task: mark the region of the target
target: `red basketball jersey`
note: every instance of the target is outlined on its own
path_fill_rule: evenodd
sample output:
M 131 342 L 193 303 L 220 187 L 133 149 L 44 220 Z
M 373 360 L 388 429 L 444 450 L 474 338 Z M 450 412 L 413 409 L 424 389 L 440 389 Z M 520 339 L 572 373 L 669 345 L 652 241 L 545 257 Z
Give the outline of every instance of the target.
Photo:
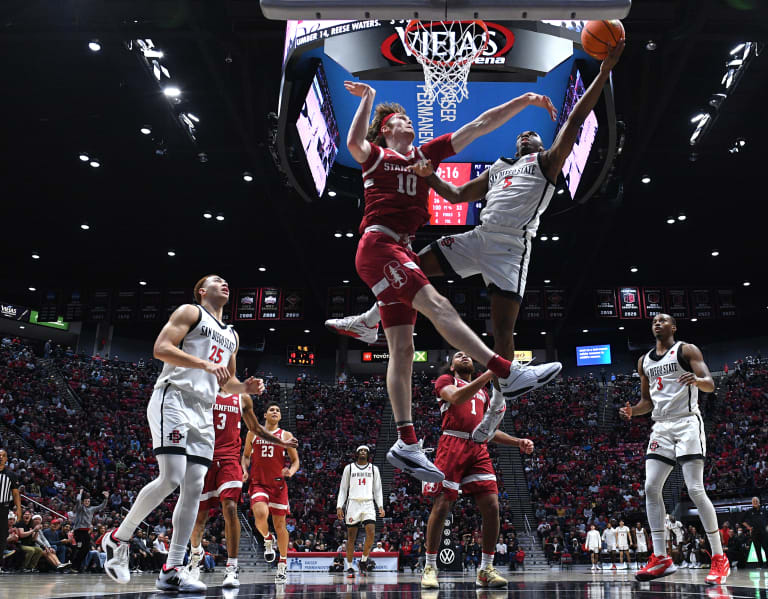
M 255 436 L 252 443 L 251 466 L 251 484 L 273 485 L 276 479 L 282 478 L 282 470 L 285 466 L 285 456 L 286 452 L 285 448 Z M 279 438 L 283 439 L 283 433 L 282 429 L 278 429 L 272 433 Z
M 366 227 L 377 224 L 385 226 L 399 233 L 412 234 L 429 220 L 428 202 L 429 188 L 426 179 L 408 171 L 407 167 L 423 159 L 430 159 L 435 170 L 441 161 L 455 154 L 451 142 L 451 133 L 436 138 L 419 147 L 415 147 L 405 156 L 389 148 L 384 148 L 372 143 L 370 156 L 362 165 L 362 176 L 364 185 L 365 211 L 360 227 L 361 235 Z
M 235 459 L 239 461 L 241 452 L 241 419 L 242 413 L 240 396 L 236 394 L 231 395 L 217 395 L 213 409 L 214 413 L 215 445 L 214 449 L 213 460 Z
M 449 385 L 453 385 L 460 388 L 469 383 L 449 374 L 443 374 L 435 382 L 435 387 L 442 416 L 442 430 L 450 430 L 466 432 L 471 434 L 474 429 L 481 421 L 489 401 L 487 390 L 482 389 L 475 394 L 473 398 L 459 405 L 453 405 L 441 399 L 440 394 L 443 388 Z

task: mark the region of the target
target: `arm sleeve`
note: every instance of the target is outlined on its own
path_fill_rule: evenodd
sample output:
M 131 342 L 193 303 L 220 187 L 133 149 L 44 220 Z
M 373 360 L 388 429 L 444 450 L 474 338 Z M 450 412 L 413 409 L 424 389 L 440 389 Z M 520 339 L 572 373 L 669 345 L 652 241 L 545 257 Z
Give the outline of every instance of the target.
M 444 160 L 455 155 L 455 152 L 452 145 L 452 133 L 448 133 L 431 140 L 419 148 L 426 158 L 431 160 L 434 169 Z
M 383 508 L 383 492 L 380 474 L 378 467 L 374 465 L 374 500 L 378 508 Z
M 338 495 L 337 502 L 337 509 L 343 508 L 346 502 L 349 489 L 349 477 L 350 465 L 347 465 L 344 470 L 341 478 L 341 482 Z

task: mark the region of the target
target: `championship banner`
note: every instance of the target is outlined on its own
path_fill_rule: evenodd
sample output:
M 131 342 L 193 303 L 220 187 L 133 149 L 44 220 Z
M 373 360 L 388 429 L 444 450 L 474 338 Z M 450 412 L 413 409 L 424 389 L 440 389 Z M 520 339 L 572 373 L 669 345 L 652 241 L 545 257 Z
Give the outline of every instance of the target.
M 25 307 L 15 305 L 6 303 L 0 303 L 0 317 L 2 317 L 13 320 L 27 322 L 30 320 L 30 309 Z
M 265 287 L 260 289 L 259 308 L 258 316 L 259 320 L 277 320 L 279 316 L 281 293 L 279 288 Z
M 67 322 L 81 321 L 83 319 L 84 309 L 82 294 L 80 290 L 72 290 L 66 297 L 66 302 L 64 308 L 64 320 Z
M 42 303 L 38 311 L 38 319 L 42 322 L 53 322 L 57 320 L 60 310 L 59 302 L 60 300 L 60 291 L 48 290 L 43 295 Z
M 544 318 L 544 292 L 539 289 L 527 289 L 524 294 L 523 301 L 523 317 L 527 320 L 540 320 Z
M 596 315 L 599 317 L 615 318 L 618 316 L 615 289 L 596 289 Z
M 546 309 L 545 314 L 547 319 L 560 319 L 564 318 L 565 310 L 565 291 L 558 289 L 548 289 L 544 291 Z
M 360 314 L 368 311 L 376 300 L 370 291 L 367 287 L 360 287 L 352 289 L 351 314 Z
M 345 287 L 336 287 L 334 288 L 329 288 L 328 297 L 328 303 L 327 314 L 329 318 L 340 318 L 346 315 L 349 311 L 348 300 L 349 302 L 349 288 Z
M 640 298 L 639 289 L 636 287 L 621 287 L 619 290 L 619 316 L 623 319 L 640 319 L 641 317 Z
M 452 304 L 461 318 L 463 320 L 467 320 L 471 312 L 471 303 L 468 289 L 464 288 L 450 288 L 449 293 L 449 298 Z
M 141 291 L 140 310 L 140 320 L 144 322 L 158 322 L 160 319 L 162 295 L 159 289 L 145 289 Z
M 187 290 L 182 289 L 170 289 L 166 291 L 165 302 L 165 309 L 166 321 L 174 311 L 181 305 L 185 303 L 190 303 Z
M 304 317 L 304 289 L 285 289 L 283 293 L 283 298 L 281 310 L 281 319 L 286 320 L 302 320 Z
M 643 288 L 643 308 L 644 318 L 648 319 L 652 319 L 659 314 L 664 312 L 663 290 L 656 288 Z
M 667 301 L 668 311 L 671 316 L 676 319 L 688 319 L 690 316 L 688 300 L 688 293 L 686 289 L 676 288 L 667 290 Z
M 490 319 L 490 299 L 488 291 L 486 287 L 477 289 L 475 297 L 475 319 L 484 321 Z
M 330 568 L 338 554 L 334 552 L 297 552 L 289 551 L 287 557 L 287 565 L 288 571 L 295 572 L 319 572 L 328 573 Z M 375 566 L 374 571 L 389 571 L 396 572 L 398 568 L 398 552 L 376 552 L 376 555 L 371 555 L 371 559 L 375 562 Z M 362 552 L 355 552 L 354 557 L 353 566 L 358 569 Z
M 234 319 L 237 321 L 249 321 L 256 320 L 257 316 L 258 296 L 258 288 L 247 288 L 245 289 L 239 289 L 236 296 L 235 315 Z
M 138 303 L 138 292 L 135 290 L 118 290 L 113 305 L 112 320 L 115 322 L 127 322 L 135 320 Z
M 92 322 L 103 322 L 107 321 L 110 311 L 112 291 L 108 289 L 96 289 L 92 294 L 88 312 L 88 320 Z
M 734 293 L 733 289 L 717 289 L 716 292 L 717 298 L 718 314 L 720 318 L 735 318 L 737 315 Z
M 715 310 L 714 299 L 712 291 L 708 289 L 691 289 L 692 309 L 692 316 L 693 316 L 699 319 L 710 319 L 715 317 Z

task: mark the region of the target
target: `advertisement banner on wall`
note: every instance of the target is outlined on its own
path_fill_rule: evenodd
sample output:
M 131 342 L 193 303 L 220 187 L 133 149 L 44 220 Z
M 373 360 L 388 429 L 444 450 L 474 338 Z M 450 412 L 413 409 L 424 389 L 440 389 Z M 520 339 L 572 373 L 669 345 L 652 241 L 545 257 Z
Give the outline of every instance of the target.
M 321 572 L 328 573 L 334 559 L 339 554 L 332 552 L 295 552 L 289 551 L 287 557 L 288 571 L 295 572 Z M 377 552 L 375 555 L 375 566 L 374 571 L 391 571 L 396 572 L 398 567 L 398 553 L 394 552 Z M 354 555 L 354 567 L 357 571 L 359 562 L 362 556 L 362 552 L 356 552 Z

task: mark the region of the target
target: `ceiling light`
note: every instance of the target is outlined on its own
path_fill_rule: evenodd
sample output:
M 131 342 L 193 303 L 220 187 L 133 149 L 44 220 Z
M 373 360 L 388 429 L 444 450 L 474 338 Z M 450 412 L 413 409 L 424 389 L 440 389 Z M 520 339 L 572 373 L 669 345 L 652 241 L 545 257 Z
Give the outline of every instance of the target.
M 310 329 L 304 329 L 304 333 L 308 334 L 309 332 L 310 334 Z
M 483 332 L 482 331 L 481 336 L 486 337 L 488 335 L 487 332 Z
M 262 265 L 263 266 L 259 266 L 258 269 L 259 272 L 266 272 L 266 267 Z
M 82 223 L 80 226 L 81 229 L 84 230 L 89 230 L 90 228 L 90 226 L 86 223 Z
M 169 257 L 173 257 L 176 256 L 176 252 L 173 250 L 168 250 L 167 254 Z
M 151 128 L 148 126 L 144 126 L 140 128 L 140 132 L 144 135 L 148 135 L 151 134 Z
M 329 190 L 328 192 L 328 196 L 331 197 L 336 197 L 337 193 L 333 190 Z
M 703 119 L 707 116 L 705 113 L 700 112 L 693 117 L 691 119 L 691 123 L 696 123 Z
M 641 182 L 644 184 L 649 184 L 651 181 L 650 177 L 646 175 L 641 178 Z
M 352 238 L 354 237 L 354 233 L 350 231 L 349 231 L 345 234 L 347 238 Z
M 544 283 L 547 284 L 551 283 L 551 280 L 550 279 L 546 279 L 545 278 Z
M 618 328 L 619 330 L 623 330 L 626 328 L 623 326 L 619 326 Z
M 666 221 L 667 224 L 673 224 L 676 222 L 674 217 L 668 217 Z
M 638 272 L 638 268 L 636 267 L 631 267 L 630 270 L 633 274 L 634 273 Z
M 32 292 L 36 291 L 36 288 L 32 286 L 31 286 L 27 288 L 29 289 L 28 290 Z
M 253 181 L 253 175 L 249 172 L 247 171 L 243 173 L 242 177 L 245 182 L 249 182 L 249 183 Z
M 543 241 L 547 241 L 549 239 L 547 235 L 542 235 L 541 237 L 540 235 L 540 240 Z
M 25 326 L 23 325 L 19 325 L 19 329 L 25 329 Z
M 343 282 L 341 283 L 345 284 L 349 284 L 350 282 L 349 280 L 345 279 L 341 281 Z
M 96 160 L 91 160 L 89 163 L 90 166 L 94 168 L 98 168 L 102 165 Z
M 518 333 L 517 332 L 513 332 L 513 336 L 516 336 Z
M 274 332 L 277 330 L 273 327 L 270 327 L 269 330 L 270 332 Z
M 708 101 L 708 104 L 712 107 L 718 109 L 720 108 L 726 98 L 726 94 L 721 93 L 717 93 L 712 95 Z
M 99 40 L 93 40 L 88 43 L 88 48 L 93 52 L 99 52 L 101 49 L 101 44 L 97 41 Z
M 587 333 L 589 332 L 588 329 L 582 329 L 582 333 Z
M 446 283 L 450 284 L 454 283 L 454 280 L 452 279 L 450 279 L 446 281 L 448 282 Z
M 33 252 L 31 256 L 34 259 L 39 259 L 40 257 L 40 256 L 37 252 Z
M 741 59 L 734 59 L 726 62 L 726 67 L 730 69 L 731 68 L 740 68 L 743 64 L 743 60 Z
M 751 285 L 752 284 L 748 281 L 744 281 L 743 284 L 744 287 L 747 287 Z
M 90 158 L 87 154 L 83 153 L 82 152 L 79 156 L 80 161 L 87 162 L 91 159 Z
M 559 241 L 560 238 L 559 235 L 553 235 L 552 238 L 553 241 Z
M 215 216 L 216 220 L 220 222 L 224 221 L 225 218 L 223 214 L 220 213 Z
M 730 51 L 730 55 L 734 55 L 741 51 L 745 46 L 747 44 L 743 43 L 740 43 Z
M 718 250 L 714 250 L 711 252 L 711 256 L 715 257 L 719 256 L 720 252 Z
M 338 231 L 334 233 L 334 237 L 337 238 L 341 238 L 343 236 L 341 232 Z
M 698 319 L 695 317 L 694 317 L 689 320 L 692 322 L 697 322 Z
M 687 217 L 684 213 L 680 213 L 677 218 L 680 221 L 684 221 L 688 218 Z
M 546 331 L 541 331 L 540 334 L 542 335 L 546 335 Z
M 563 194 L 565 190 L 561 188 L 557 192 L 558 195 L 562 195 Z
M 205 211 L 203 214 L 203 216 L 205 219 L 209 219 L 213 218 L 213 214 L 209 211 Z
M 653 51 L 657 49 L 657 43 L 653 40 L 648 40 L 646 44 L 646 50 L 651 51 Z
M 743 147 L 746 145 L 746 141 L 742 138 L 738 138 L 736 143 L 739 147 Z
M 147 284 L 147 282 L 145 281 L 139 281 L 139 285 L 142 286 L 146 286 Z
M 412 336 L 417 336 L 417 333 L 415 332 L 413 332 Z
M 178 87 L 172 86 L 167 87 L 163 88 L 163 92 L 166 97 L 172 98 L 176 98 L 181 95 L 181 91 Z

